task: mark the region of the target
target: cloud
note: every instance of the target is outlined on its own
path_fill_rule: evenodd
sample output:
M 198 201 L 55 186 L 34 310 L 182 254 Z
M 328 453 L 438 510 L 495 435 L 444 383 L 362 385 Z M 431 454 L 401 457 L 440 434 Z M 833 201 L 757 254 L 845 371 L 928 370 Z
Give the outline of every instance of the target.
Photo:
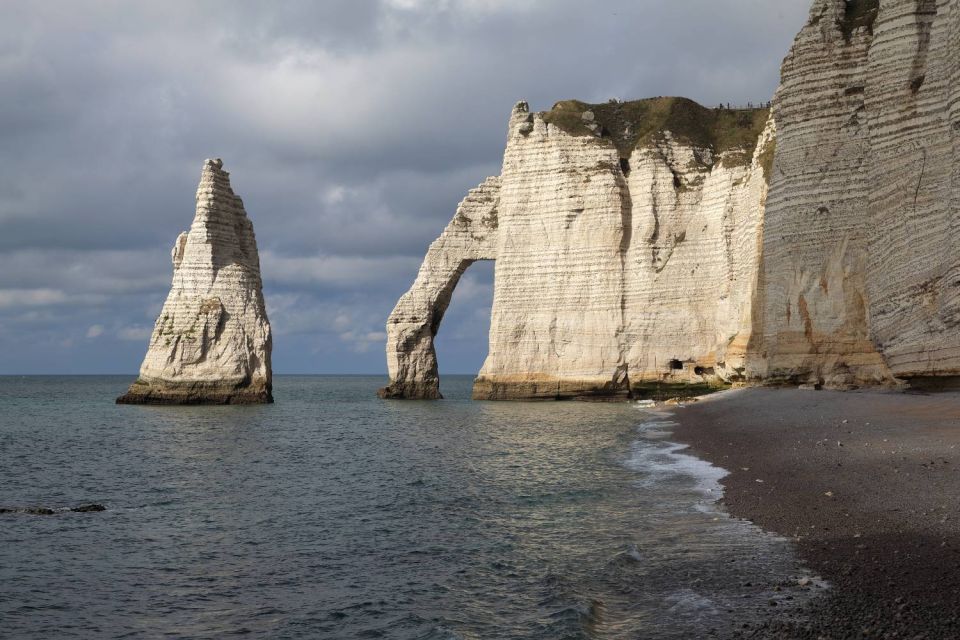
M 413 279 L 426 248 L 443 228 L 466 191 L 499 171 L 509 111 L 520 98 L 543 110 L 561 98 L 593 100 L 682 94 L 707 103 L 765 101 L 775 89 L 780 61 L 807 15 L 810 0 L 648 0 L 612 0 L 591 8 L 575 0 L 292 0 L 282 3 L 230 0 L 191 3 L 50 0 L 9 4 L 0 23 L 0 78 L 6 98 L 0 102 L 0 255 L 0 373 L 75 371 L 77 361 L 102 371 L 135 371 L 171 278 L 169 247 L 192 220 L 196 185 L 204 157 L 222 157 L 256 227 L 268 306 L 276 335 L 274 364 L 277 371 L 384 371 L 381 337 L 386 316 Z M 442 370 L 475 371 L 483 357 L 491 291 L 489 270 L 477 265 L 464 277 L 438 338 Z M 87 333 L 94 325 L 104 327 L 93 344 Z
M 10 310 L 16 312 L 21 312 L 33 307 L 76 306 L 81 306 L 101 303 L 107 298 L 102 295 L 75 293 L 69 293 L 59 289 L 45 288 L 11 289 L 0 289 L 0 310 Z
M 117 331 L 117 337 L 121 340 L 128 341 L 145 342 L 149 340 L 153 331 L 152 327 L 141 325 L 134 325 L 132 326 L 123 327 Z
M 366 256 L 332 256 L 320 255 L 304 257 L 285 257 L 270 251 L 261 252 L 262 269 L 271 282 L 278 286 L 299 286 L 316 291 L 327 289 L 354 289 L 360 287 L 376 287 L 390 281 L 390 277 L 399 270 L 406 272 L 415 272 L 421 261 L 413 256 L 370 257 Z
M 104 333 L 104 329 L 103 325 L 97 324 L 90 326 L 87 331 L 86 336 L 88 339 L 92 339 L 96 338 L 100 336 Z
M 0 288 L 36 287 L 40 290 L 54 286 L 57 292 L 48 296 L 64 298 L 81 294 L 104 296 L 151 292 L 170 286 L 172 275 L 168 246 L 158 246 L 145 250 L 107 249 L 43 249 L 39 248 L 0 250 Z
M 386 332 L 380 331 L 364 332 L 349 331 L 339 334 L 339 340 L 350 345 L 353 350 L 359 353 L 365 353 L 375 344 L 380 345 L 385 342 L 387 336 Z
M 60 304 L 64 303 L 67 299 L 65 292 L 59 290 L 42 288 L 40 289 L 0 289 L 0 309 L 5 308 L 23 308 L 27 307 Z

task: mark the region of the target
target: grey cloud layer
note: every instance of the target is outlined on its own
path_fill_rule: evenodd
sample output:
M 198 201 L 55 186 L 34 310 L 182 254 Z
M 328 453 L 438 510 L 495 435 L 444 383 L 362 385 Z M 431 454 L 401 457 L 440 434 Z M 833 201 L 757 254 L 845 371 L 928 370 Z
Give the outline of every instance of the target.
M 0 2 L 0 136 L 0 350 L 0 373 L 72 371 L 86 358 L 96 371 L 131 372 L 138 366 L 147 331 L 170 282 L 169 245 L 192 218 L 194 189 L 204 157 L 222 156 L 255 224 L 263 258 L 268 304 L 278 337 L 275 364 L 278 371 L 383 371 L 380 339 L 386 314 L 414 276 L 425 247 L 442 229 L 465 190 L 497 172 L 509 108 L 520 98 L 541 109 L 569 96 L 590 100 L 681 94 L 709 103 L 767 100 L 776 86 L 779 62 L 807 13 L 808 0 L 616 0 L 592 7 L 568 0 L 384 0 L 153 2 L 91 1 L 29 2 Z M 490 297 L 490 268 L 469 276 L 453 305 L 441 339 L 441 366 L 450 371 L 475 371 L 485 353 L 485 317 Z

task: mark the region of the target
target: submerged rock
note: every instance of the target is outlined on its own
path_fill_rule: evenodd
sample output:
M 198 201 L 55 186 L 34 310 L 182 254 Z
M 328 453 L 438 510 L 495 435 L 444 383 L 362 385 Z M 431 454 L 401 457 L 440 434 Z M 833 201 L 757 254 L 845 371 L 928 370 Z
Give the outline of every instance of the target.
M 105 511 L 106 507 L 100 504 L 89 504 L 87 505 L 83 505 L 70 509 L 70 511 L 75 512 L 81 513 L 92 512 L 98 512 Z
M 253 227 L 244 210 L 242 202 L 232 191 L 228 173 L 222 169 L 222 160 L 205 160 L 197 193 L 196 214 L 191 229 L 178 237 L 172 251 L 174 273 L 172 287 L 154 329 L 138 380 L 116 401 L 121 404 L 252 404 L 272 402 L 271 330 L 263 300 L 259 258 Z
M 0 514 L 10 514 L 45 515 L 54 515 L 59 513 L 72 512 L 80 513 L 97 512 L 101 512 L 106 510 L 106 506 L 99 504 L 87 504 L 71 508 L 61 508 L 55 509 L 44 507 L 20 507 L 6 508 L 0 507 Z

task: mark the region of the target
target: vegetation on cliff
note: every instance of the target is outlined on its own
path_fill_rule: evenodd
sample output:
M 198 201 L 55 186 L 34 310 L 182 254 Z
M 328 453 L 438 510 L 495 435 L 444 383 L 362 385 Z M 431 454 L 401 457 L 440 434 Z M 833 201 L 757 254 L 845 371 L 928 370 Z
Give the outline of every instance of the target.
M 551 110 L 543 113 L 543 120 L 572 135 L 581 136 L 599 136 L 614 144 L 623 158 L 627 158 L 636 147 L 648 145 L 668 131 L 677 139 L 701 148 L 708 148 L 718 155 L 733 151 L 738 151 L 724 160 L 747 165 L 769 115 L 769 108 L 730 109 L 705 107 L 689 99 L 673 97 L 659 97 L 626 102 L 612 101 L 600 104 L 590 104 L 574 100 L 557 102 Z
M 765 144 L 761 150 L 758 160 L 761 167 L 763 168 L 766 181 L 769 186 L 769 184 L 771 179 L 775 156 L 776 148 L 776 138 L 772 136 Z

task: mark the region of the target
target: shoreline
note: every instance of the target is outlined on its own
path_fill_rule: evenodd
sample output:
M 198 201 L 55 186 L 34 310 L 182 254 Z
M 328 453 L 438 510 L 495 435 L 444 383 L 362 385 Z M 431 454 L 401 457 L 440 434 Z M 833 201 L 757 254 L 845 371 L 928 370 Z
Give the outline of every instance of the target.
M 960 636 L 960 407 L 960 393 L 922 394 L 875 391 L 843 392 L 750 388 L 715 394 L 696 403 L 677 408 L 672 440 L 689 446 L 689 452 L 730 472 L 721 482 L 725 491 L 721 502 L 732 515 L 748 519 L 765 530 L 793 539 L 801 562 L 833 586 L 826 595 L 792 615 L 772 614 L 768 621 L 737 633 L 738 638 L 943 638 Z

